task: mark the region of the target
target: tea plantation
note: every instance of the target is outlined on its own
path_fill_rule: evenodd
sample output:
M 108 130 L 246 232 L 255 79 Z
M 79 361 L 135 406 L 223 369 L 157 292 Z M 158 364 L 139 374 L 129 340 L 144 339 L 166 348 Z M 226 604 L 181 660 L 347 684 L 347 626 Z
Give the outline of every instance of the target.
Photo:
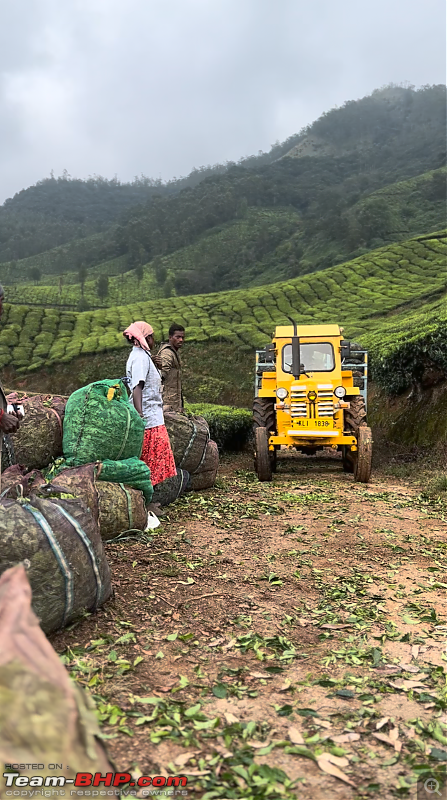
M 0 332 L 0 367 L 11 365 L 19 372 L 26 373 L 59 363 L 69 363 L 78 357 L 112 351 L 127 346 L 121 332 L 134 319 L 148 319 L 155 329 L 157 340 L 166 338 L 169 325 L 174 320 L 185 325 L 190 343 L 226 342 L 241 350 L 251 350 L 267 342 L 276 324 L 287 322 L 291 316 L 301 323 L 339 322 L 345 326 L 345 334 L 359 339 L 371 348 L 373 372 L 381 382 L 398 391 L 417 377 L 423 362 L 428 360 L 443 370 L 447 366 L 445 305 L 441 299 L 446 284 L 447 234 L 442 232 L 413 239 L 373 251 L 353 261 L 288 281 L 246 290 L 161 299 L 80 313 L 22 305 L 6 305 Z

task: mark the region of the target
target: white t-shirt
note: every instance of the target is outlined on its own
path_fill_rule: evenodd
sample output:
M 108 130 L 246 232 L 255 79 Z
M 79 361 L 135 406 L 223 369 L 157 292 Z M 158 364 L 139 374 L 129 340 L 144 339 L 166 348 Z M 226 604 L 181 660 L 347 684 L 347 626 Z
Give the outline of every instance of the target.
M 146 429 L 164 425 L 161 376 L 149 355 L 146 351 L 139 347 L 134 346 L 127 361 L 126 369 L 126 373 L 130 383 L 130 388 L 132 392 L 141 380 L 144 382 L 142 394 L 142 407 L 145 424 Z M 133 404 L 133 393 L 129 399 Z

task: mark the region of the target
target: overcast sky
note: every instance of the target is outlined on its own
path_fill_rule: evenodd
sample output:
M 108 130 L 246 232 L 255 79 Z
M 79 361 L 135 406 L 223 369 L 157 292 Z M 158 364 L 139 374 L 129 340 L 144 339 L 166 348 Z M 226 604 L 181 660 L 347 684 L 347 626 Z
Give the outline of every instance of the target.
M 141 173 L 164 180 L 189 173 L 193 167 L 231 160 L 269 149 L 271 144 L 294 133 L 332 107 L 363 96 L 389 82 L 421 85 L 445 82 L 445 0 L 199 0 L 0 0 L 0 201 L 53 172 L 57 176 L 65 169 L 73 176 L 84 178 L 94 174 L 128 180 Z

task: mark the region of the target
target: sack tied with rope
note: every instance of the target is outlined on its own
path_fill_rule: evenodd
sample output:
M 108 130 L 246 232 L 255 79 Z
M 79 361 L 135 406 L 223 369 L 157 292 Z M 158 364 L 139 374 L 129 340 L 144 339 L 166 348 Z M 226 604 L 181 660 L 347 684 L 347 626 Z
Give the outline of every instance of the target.
M 164 415 L 166 428 L 168 432 L 176 466 L 192 474 L 199 469 L 204 459 L 206 447 L 210 437 L 208 424 L 202 416 L 190 416 L 175 412 L 165 412 Z
M 194 492 L 213 487 L 216 479 L 219 463 L 219 451 L 216 442 L 210 440 L 206 447 L 204 459 L 200 467 L 191 477 L 191 487 Z
M 37 394 L 28 396 L 18 392 L 7 394 L 7 403 L 20 403 L 24 408 L 24 417 L 17 432 L 6 437 L 6 441 L 13 449 L 2 462 L 3 466 L 7 467 L 14 463 L 23 465 L 29 470 L 36 469 L 42 469 L 49 465 L 51 461 L 62 455 L 63 422 L 67 397 L 44 394 Z
M 113 539 L 122 533 L 131 530 L 137 530 L 144 531 L 147 523 L 147 511 L 144 497 L 141 491 L 119 482 L 97 480 L 97 474 L 102 465 L 89 464 L 78 467 L 66 469 L 59 473 L 43 491 L 53 494 L 63 492 L 71 493 L 82 500 L 89 509 L 99 524 L 100 535 L 103 540 Z
M 43 629 L 47 634 L 66 626 L 85 610 L 94 611 L 110 597 L 112 592 L 110 572 L 97 524 L 92 514 L 80 500 L 58 499 L 44 499 L 33 496 L 14 500 L 3 497 L 0 502 L 0 574 L 21 562 L 25 562 L 33 594 L 33 608 L 40 620 Z
M 74 392 L 68 400 L 65 412 L 63 438 L 63 454 L 69 466 L 75 466 L 107 460 L 114 461 L 122 461 L 133 458 L 139 459 L 141 453 L 145 426 L 144 422 L 129 401 L 126 388 L 121 380 L 104 380 L 92 383 Z

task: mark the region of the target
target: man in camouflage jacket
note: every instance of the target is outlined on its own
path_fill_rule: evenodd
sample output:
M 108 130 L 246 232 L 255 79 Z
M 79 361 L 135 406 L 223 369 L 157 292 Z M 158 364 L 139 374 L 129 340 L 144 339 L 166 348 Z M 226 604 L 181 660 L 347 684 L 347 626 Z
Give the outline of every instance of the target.
M 164 411 L 169 411 L 182 412 L 184 403 L 182 389 L 182 371 L 179 351 L 183 344 L 185 339 L 185 330 L 183 326 L 173 323 L 169 330 L 169 341 L 161 345 L 156 357 L 155 362 L 161 373 L 163 388 L 163 407 Z

